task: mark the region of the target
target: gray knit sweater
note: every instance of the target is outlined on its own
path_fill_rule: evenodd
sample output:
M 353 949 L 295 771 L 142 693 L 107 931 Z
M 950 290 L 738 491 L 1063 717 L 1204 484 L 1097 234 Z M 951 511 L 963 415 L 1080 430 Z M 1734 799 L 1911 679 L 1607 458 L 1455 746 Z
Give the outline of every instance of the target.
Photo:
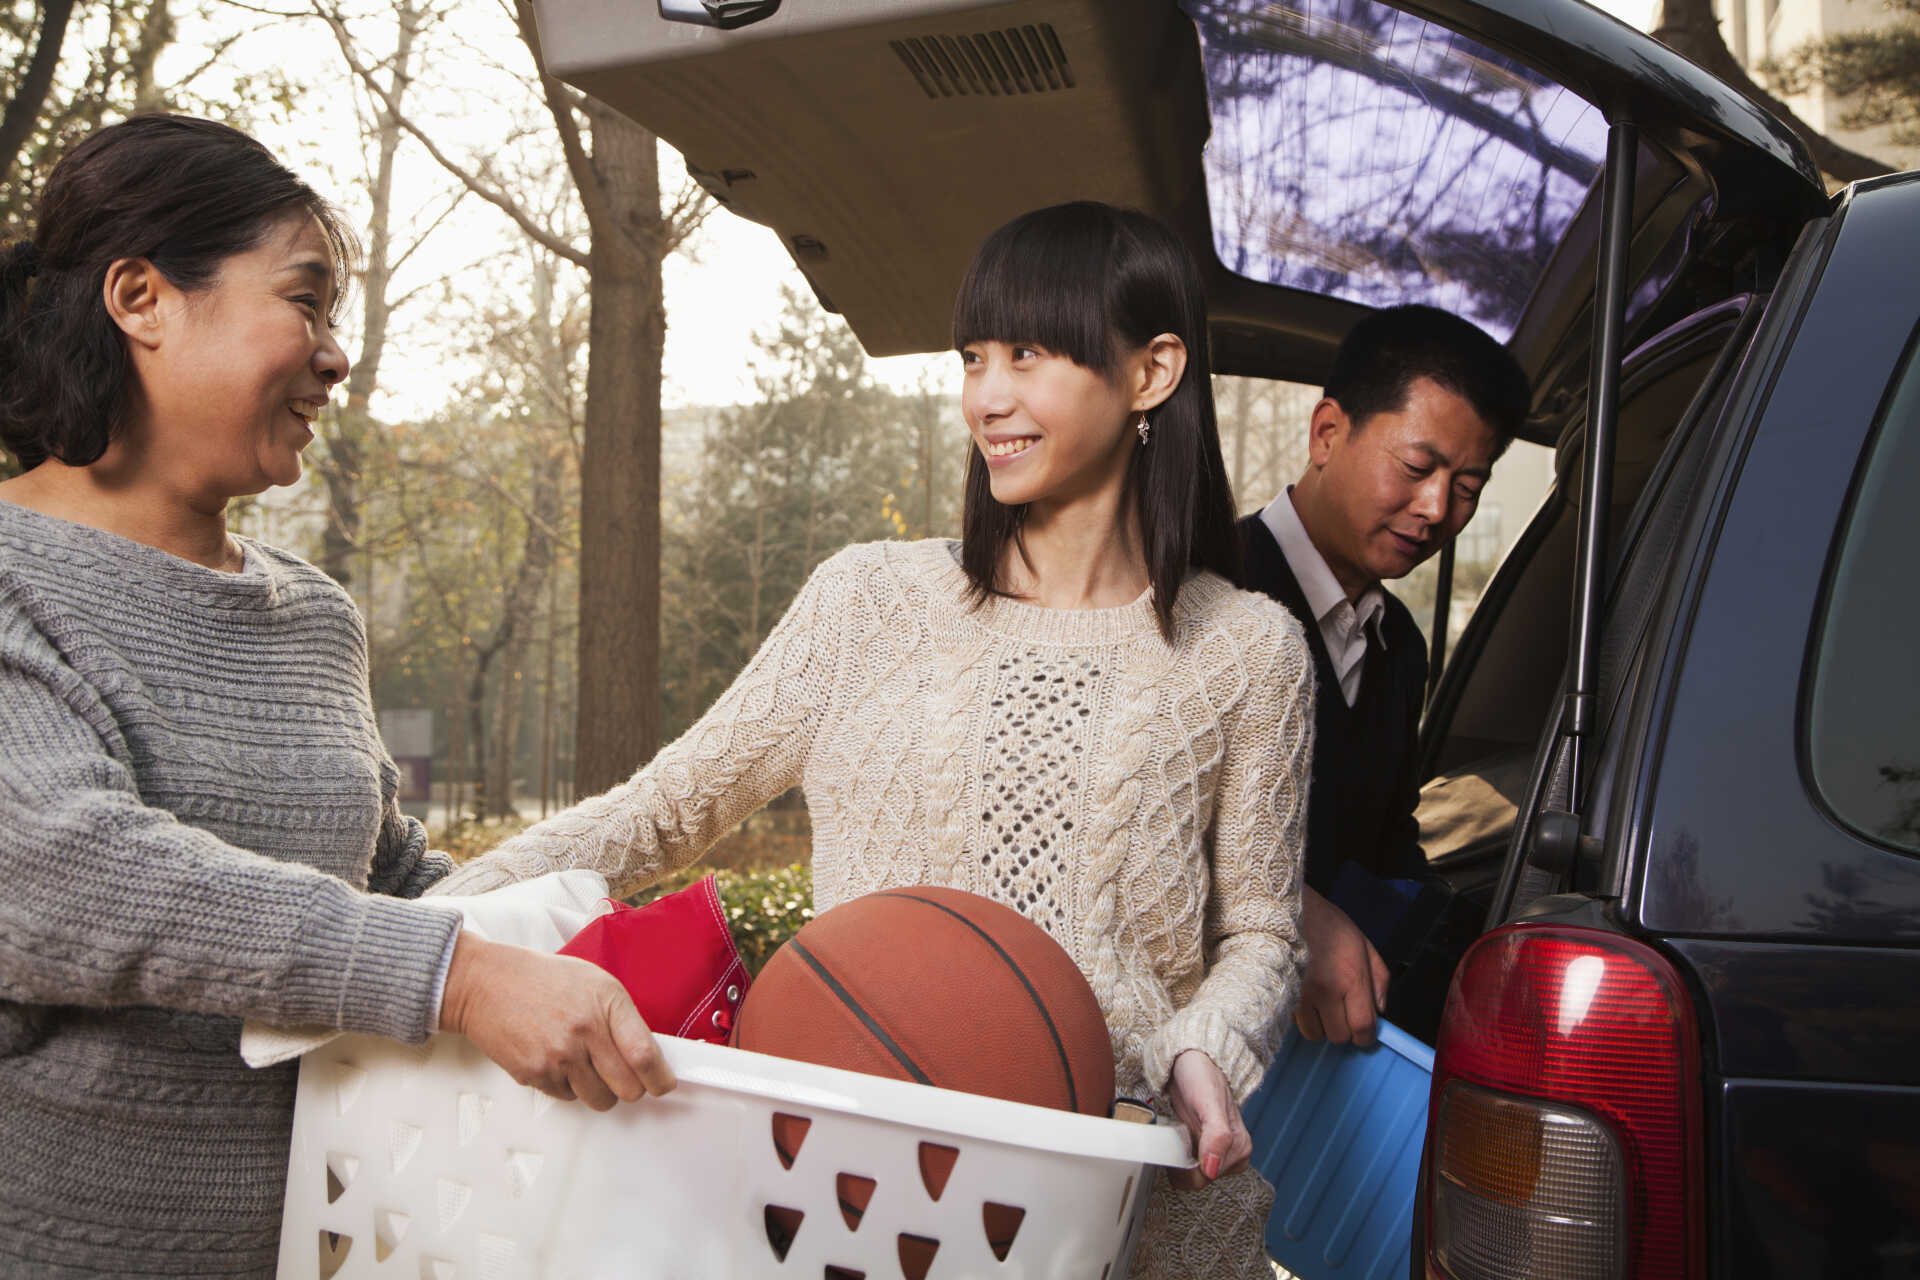
M 370 705 L 363 627 L 348 596 L 299 558 L 248 541 L 243 572 L 223 575 L 138 543 L 0 502 L 0 1276 L 271 1275 L 274 1265 L 290 1131 L 295 1066 L 249 1072 L 237 1054 L 240 1018 L 332 1026 L 419 1041 L 430 1032 L 438 971 L 458 917 L 411 901 L 450 866 L 395 804 L 397 773 L 381 744 Z

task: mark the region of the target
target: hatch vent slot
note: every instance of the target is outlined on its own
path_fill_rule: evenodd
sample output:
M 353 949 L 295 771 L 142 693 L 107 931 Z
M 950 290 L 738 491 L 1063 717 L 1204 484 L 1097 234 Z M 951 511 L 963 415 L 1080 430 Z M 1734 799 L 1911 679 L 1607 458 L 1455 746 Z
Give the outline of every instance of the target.
M 969 96 L 1003 96 L 1060 91 L 1075 87 L 1075 77 L 1061 42 L 1051 23 L 1026 25 L 970 35 L 935 35 L 888 42 L 929 99 Z

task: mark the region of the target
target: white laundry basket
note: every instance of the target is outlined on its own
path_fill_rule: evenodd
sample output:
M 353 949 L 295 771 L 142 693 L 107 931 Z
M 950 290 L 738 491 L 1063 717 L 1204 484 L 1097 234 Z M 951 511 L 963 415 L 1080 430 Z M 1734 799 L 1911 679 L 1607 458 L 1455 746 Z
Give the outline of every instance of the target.
M 441 1035 L 417 1049 L 362 1035 L 339 1038 L 306 1055 L 300 1073 L 279 1266 L 282 1279 L 337 1276 L 438 1280 L 611 1277 L 672 1279 L 955 1280 L 965 1278 L 1120 1280 L 1126 1273 L 1156 1165 L 1188 1166 L 1185 1131 L 1059 1112 L 666 1037 L 659 1040 L 681 1084 L 673 1094 L 597 1113 L 517 1085 L 461 1036 Z M 789 1148 L 790 1164 L 774 1141 L 777 1115 Z M 863 1215 L 841 1204 L 865 1198 Z M 795 1152 L 791 1134 L 807 1121 Z

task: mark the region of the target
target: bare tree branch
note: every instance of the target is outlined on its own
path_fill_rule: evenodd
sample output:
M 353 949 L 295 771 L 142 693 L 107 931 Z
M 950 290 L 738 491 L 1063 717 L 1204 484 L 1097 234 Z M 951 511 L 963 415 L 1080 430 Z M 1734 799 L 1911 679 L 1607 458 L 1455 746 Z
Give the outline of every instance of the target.
M 469 193 L 465 188 L 453 194 L 453 198 L 443 210 L 435 216 L 425 229 L 392 261 L 391 270 L 396 273 L 400 268 L 426 241 L 454 211 Z
M 338 14 L 323 7 L 319 0 L 314 0 L 314 11 L 330 28 L 350 68 L 372 94 L 385 105 L 402 128 L 417 140 L 440 166 L 457 179 L 472 193 L 503 211 L 531 239 L 558 257 L 584 268 L 590 264 L 588 254 L 534 221 L 514 199 L 485 182 L 443 152 L 425 132 L 400 110 L 393 98 L 377 80 L 373 69 L 365 66 L 357 56 L 350 34 Z M 582 198 L 587 198 L 583 187 Z
M 563 87 L 547 71 L 541 52 L 531 6 L 523 2 L 513 6 L 516 25 L 535 63 L 544 98 L 558 130 L 564 153 L 591 227 L 613 227 L 616 223 L 599 175 L 583 145 L 574 106 Z

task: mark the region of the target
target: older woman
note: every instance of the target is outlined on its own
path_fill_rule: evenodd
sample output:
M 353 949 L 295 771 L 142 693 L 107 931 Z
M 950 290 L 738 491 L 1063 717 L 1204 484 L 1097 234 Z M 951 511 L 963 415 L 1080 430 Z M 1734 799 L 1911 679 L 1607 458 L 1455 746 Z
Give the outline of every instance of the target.
M 619 983 L 585 963 L 492 944 L 459 930 L 458 916 L 411 901 L 450 868 L 395 803 L 397 773 L 375 732 L 361 622 L 344 591 L 301 559 L 227 531 L 229 500 L 297 479 L 314 422 L 348 365 L 330 330 L 349 240 L 329 206 L 248 136 L 209 121 L 150 115 L 102 130 L 76 147 L 50 176 L 34 238 L 0 250 L 0 437 L 26 470 L 0 486 L 0 1145 L 0 1275 L 269 1275 L 274 1268 L 295 1080 L 292 1065 L 249 1073 L 236 1053 L 240 1019 L 331 1026 L 418 1042 L 439 1026 L 464 1031 L 520 1080 L 602 1108 L 674 1082 Z

